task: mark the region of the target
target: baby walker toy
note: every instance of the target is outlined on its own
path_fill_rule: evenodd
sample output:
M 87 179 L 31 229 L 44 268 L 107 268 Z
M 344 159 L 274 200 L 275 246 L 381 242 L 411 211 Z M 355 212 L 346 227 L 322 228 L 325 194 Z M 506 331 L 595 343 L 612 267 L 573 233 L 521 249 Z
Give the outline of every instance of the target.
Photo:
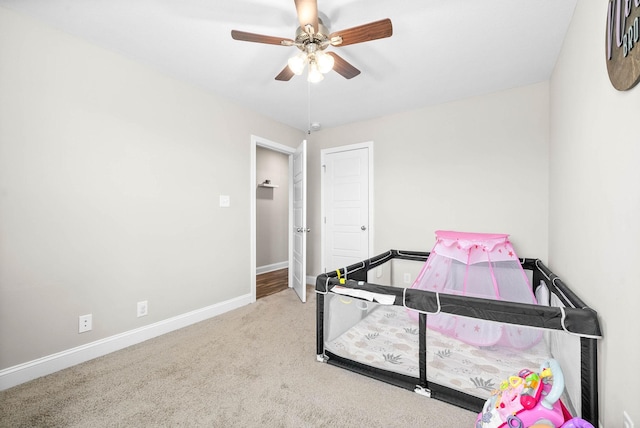
M 502 382 L 499 389 L 493 392 L 491 396 L 486 402 L 476 421 L 476 428 L 528 428 L 532 427 L 541 428 L 559 428 L 564 425 L 568 427 L 581 427 L 586 425 L 578 425 L 561 402 L 560 398 L 565 386 L 563 373 L 557 361 L 550 359 L 541 364 L 540 373 L 535 373 L 527 369 L 522 370 L 517 374 Z

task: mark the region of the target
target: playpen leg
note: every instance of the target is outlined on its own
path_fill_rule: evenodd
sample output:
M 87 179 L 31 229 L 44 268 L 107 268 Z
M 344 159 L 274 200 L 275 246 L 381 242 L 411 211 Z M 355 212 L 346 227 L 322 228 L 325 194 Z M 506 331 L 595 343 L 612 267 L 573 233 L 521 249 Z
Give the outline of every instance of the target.
M 419 366 L 420 380 L 422 384 L 421 386 L 425 388 L 427 387 L 427 372 L 426 365 L 427 367 L 426 346 L 426 325 L 427 315 L 423 313 L 419 313 Z
M 324 355 L 324 340 L 323 336 L 324 320 L 324 303 L 325 295 L 321 294 L 317 294 L 316 299 L 316 319 L 317 335 L 316 333 L 317 341 L 317 355 Z
M 595 426 L 598 426 L 598 420 L 599 416 L 598 407 L 598 387 L 597 364 L 597 343 L 596 339 L 586 338 L 580 338 L 581 350 L 581 380 L 583 385 L 582 389 L 582 399 L 581 408 L 582 418 L 586 420 Z

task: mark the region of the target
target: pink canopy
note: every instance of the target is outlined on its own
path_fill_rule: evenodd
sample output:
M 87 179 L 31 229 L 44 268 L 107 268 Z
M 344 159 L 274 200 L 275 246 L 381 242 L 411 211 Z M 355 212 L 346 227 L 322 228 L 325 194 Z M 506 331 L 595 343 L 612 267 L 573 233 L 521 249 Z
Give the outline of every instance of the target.
M 436 292 L 531 304 L 535 304 L 536 300 L 528 279 L 506 234 L 469 233 L 450 231 L 436 231 L 436 242 L 425 264 L 411 287 Z M 468 343 L 478 346 L 504 345 L 519 348 L 525 348 L 537 343 L 541 336 L 540 332 L 518 326 L 462 317 L 443 313 L 438 315 L 428 315 L 427 320 L 429 327 Z

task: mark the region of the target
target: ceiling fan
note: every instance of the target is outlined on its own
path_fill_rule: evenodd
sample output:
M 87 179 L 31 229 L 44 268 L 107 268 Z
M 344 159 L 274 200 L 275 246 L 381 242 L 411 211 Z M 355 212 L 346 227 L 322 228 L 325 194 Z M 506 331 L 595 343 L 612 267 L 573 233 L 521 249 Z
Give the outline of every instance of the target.
M 318 16 L 317 0 L 294 0 L 300 25 L 297 30 L 294 39 L 262 35 L 235 30 L 230 31 L 232 38 L 236 40 L 286 46 L 296 46 L 301 52 L 289 59 L 288 64 L 274 79 L 281 81 L 288 81 L 295 75 L 301 75 L 306 65 L 308 65 L 308 81 L 317 82 L 324 78 L 323 74 L 333 69 L 345 78 L 350 79 L 360 74 L 359 70 L 334 52 L 324 52 L 328 46 L 340 47 L 392 36 L 392 24 L 389 18 L 339 31 L 330 33 Z

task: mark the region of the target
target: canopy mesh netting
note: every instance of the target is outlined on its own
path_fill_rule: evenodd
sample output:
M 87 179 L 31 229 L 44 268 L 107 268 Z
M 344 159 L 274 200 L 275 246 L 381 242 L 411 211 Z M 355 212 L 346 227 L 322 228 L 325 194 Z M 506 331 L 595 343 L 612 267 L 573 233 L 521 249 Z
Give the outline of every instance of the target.
M 514 250 L 506 234 L 469 233 L 449 231 L 436 231 L 436 242 L 427 260 L 413 284 L 412 288 L 442 293 L 531 304 L 537 303 L 528 279 Z M 444 313 L 434 315 L 428 315 L 427 320 L 428 327 L 476 346 L 486 346 L 499 345 L 522 349 L 530 347 L 541 339 L 541 332 L 520 326 L 458 316 Z M 417 317 L 415 311 L 412 316 Z

